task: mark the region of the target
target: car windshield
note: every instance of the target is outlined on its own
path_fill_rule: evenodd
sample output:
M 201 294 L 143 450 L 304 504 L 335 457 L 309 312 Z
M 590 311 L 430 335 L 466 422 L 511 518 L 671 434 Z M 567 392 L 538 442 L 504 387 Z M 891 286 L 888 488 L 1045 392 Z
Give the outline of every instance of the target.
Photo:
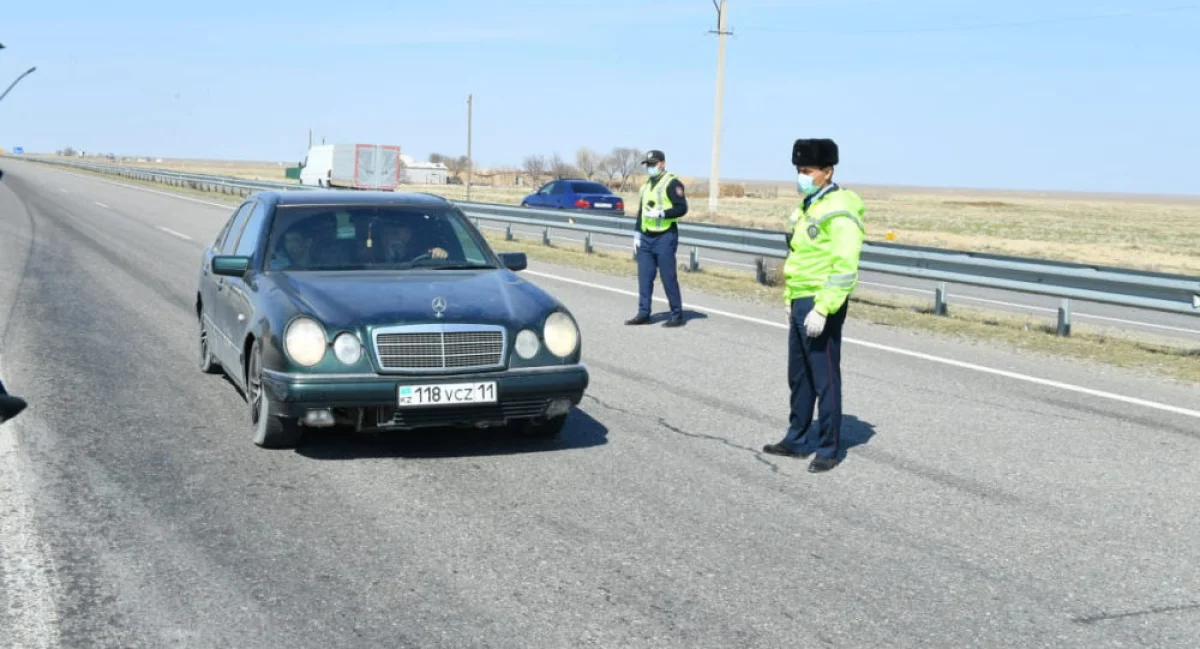
M 611 191 L 605 186 L 601 184 L 593 182 L 573 182 L 571 185 L 572 191 L 577 194 L 611 194 Z
M 318 206 L 278 206 L 269 234 L 265 266 L 267 270 L 309 271 L 431 268 L 435 269 L 498 268 L 497 259 L 485 242 L 453 208 L 385 205 L 340 205 Z

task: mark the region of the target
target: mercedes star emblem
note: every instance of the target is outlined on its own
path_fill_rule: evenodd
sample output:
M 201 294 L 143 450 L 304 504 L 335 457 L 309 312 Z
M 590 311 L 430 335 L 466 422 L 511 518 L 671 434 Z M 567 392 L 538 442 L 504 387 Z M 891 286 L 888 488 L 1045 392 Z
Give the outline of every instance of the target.
M 446 308 L 446 300 L 442 297 L 435 297 L 432 302 L 432 307 L 435 313 L 436 317 L 441 318 Z

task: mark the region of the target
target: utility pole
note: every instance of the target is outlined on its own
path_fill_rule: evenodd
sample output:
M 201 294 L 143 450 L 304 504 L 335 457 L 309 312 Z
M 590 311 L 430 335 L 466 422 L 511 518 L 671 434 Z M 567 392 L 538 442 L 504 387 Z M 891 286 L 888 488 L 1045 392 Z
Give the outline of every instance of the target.
M 470 202 L 473 171 L 472 144 L 472 120 L 473 94 L 469 94 L 467 100 L 467 172 L 466 195 L 466 200 Z
M 312 130 L 310 127 L 308 135 L 308 147 L 311 151 L 312 145 Z
M 719 191 L 719 165 L 724 73 L 725 43 L 725 37 L 731 33 L 726 30 L 727 0 L 720 0 L 719 6 L 717 0 L 712 0 L 718 15 L 717 31 L 709 33 L 716 33 L 718 37 L 718 57 L 716 79 L 716 88 L 712 148 L 712 156 L 709 183 L 708 210 L 711 216 L 716 216 Z

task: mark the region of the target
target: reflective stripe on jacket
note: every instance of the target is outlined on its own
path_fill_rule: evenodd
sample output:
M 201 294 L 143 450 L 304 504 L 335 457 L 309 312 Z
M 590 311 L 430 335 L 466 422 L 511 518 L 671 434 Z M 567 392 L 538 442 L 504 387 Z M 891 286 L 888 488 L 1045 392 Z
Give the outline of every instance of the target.
M 838 188 L 819 197 L 805 210 L 802 203 L 790 217 L 789 253 L 783 268 L 785 283 L 784 296 L 786 304 L 799 297 L 815 297 L 815 309 L 826 316 L 840 309 L 857 284 L 859 260 L 865 235 L 864 215 L 865 207 L 861 198 L 853 191 Z

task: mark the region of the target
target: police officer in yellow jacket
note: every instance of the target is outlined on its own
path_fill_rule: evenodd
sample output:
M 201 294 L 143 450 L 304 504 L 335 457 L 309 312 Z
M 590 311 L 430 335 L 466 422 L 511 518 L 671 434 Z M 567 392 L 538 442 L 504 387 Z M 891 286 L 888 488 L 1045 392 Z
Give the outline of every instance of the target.
M 651 299 L 656 271 L 661 277 L 671 316 L 664 326 L 677 327 L 684 324 L 676 263 L 676 254 L 679 239 L 677 221 L 689 211 L 683 184 L 674 174 L 665 170 L 665 155 L 660 150 L 650 150 L 643 162 L 647 171 L 647 179 L 641 188 L 634 240 L 638 270 L 639 288 L 638 310 L 634 317 L 625 322 L 629 325 L 641 325 L 650 323 Z
M 854 192 L 840 187 L 832 181 L 834 166 L 839 162 L 837 143 L 828 139 L 799 139 L 793 144 L 792 161 L 798 172 L 798 189 L 805 197 L 790 219 L 789 252 L 783 270 L 785 281 L 784 296 L 789 326 L 788 380 L 791 393 L 790 424 L 782 441 L 764 446 L 765 453 L 804 458 L 816 453 L 808 469 L 811 473 L 830 470 L 840 462 L 842 414 L 842 399 L 840 361 L 842 330 L 846 318 L 849 295 L 857 285 L 859 259 L 865 235 L 863 200 Z M 818 422 L 813 432 L 814 401 L 818 407 Z

